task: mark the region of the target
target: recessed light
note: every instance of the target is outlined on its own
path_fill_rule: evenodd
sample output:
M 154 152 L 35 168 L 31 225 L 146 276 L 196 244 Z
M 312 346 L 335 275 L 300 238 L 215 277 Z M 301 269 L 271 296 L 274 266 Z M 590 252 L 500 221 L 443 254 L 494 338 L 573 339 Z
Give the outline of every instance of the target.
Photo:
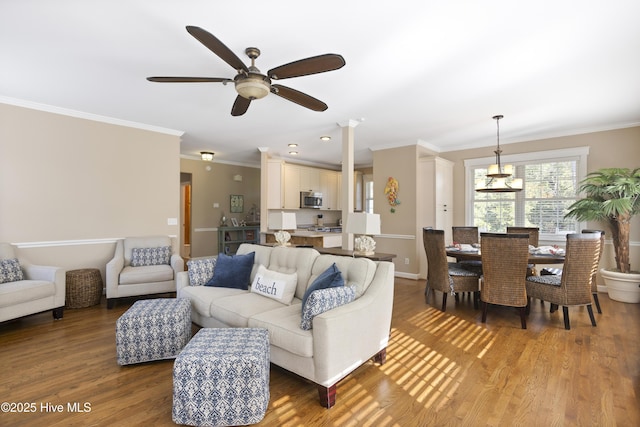
M 295 143 L 292 143 L 288 144 L 288 146 L 289 147 L 293 148 L 298 146 L 299 145 Z
M 296 151 L 290 151 L 289 154 L 292 155 L 298 155 L 298 152 Z
M 323 141 L 330 141 L 331 139 L 331 137 L 329 136 L 324 135 L 326 136 L 322 136 L 319 138 Z

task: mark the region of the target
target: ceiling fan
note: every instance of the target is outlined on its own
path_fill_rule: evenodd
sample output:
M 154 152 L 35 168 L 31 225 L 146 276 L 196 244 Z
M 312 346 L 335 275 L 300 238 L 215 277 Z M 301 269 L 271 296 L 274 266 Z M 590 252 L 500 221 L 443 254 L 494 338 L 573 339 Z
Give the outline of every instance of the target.
M 262 98 L 271 93 L 315 111 L 324 111 L 329 107 L 323 102 L 300 91 L 278 84 L 272 84 L 271 81 L 303 76 L 336 70 L 344 66 L 345 62 L 343 56 L 336 54 L 324 54 L 295 61 L 269 70 L 265 76 L 255 65 L 255 60 L 260 54 L 260 49 L 253 47 L 246 48 L 245 52 L 251 60 L 251 66 L 247 67 L 230 49 L 212 34 L 201 28 L 194 26 L 186 26 L 187 31 L 205 46 L 236 70 L 237 74 L 234 78 L 202 77 L 147 77 L 147 80 L 154 82 L 220 82 L 225 84 L 233 82 L 238 95 L 233 105 L 231 112 L 231 116 L 240 116 L 246 112 L 252 100 Z

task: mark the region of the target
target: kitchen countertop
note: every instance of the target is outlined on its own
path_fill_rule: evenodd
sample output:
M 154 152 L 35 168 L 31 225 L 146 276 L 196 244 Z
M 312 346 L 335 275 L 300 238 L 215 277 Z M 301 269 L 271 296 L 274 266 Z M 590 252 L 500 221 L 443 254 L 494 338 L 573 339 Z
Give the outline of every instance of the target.
M 327 236 L 339 235 L 342 233 L 334 232 L 313 231 L 307 230 L 303 230 L 299 229 L 297 230 L 289 232 L 291 236 L 296 237 L 296 236 L 300 237 L 319 238 Z M 269 230 L 262 233 L 273 235 L 276 231 Z

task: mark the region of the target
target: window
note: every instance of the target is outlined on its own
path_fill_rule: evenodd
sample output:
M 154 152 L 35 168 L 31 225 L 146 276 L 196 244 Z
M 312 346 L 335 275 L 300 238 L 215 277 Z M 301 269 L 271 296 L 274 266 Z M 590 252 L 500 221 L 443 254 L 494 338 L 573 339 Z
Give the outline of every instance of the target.
M 539 227 L 541 240 L 564 240 L 565 234 L 579 231 L 582 225 L 572 219 L 568 220 L 564 218 L 567 208 L 579 197 L 577 191 L 580 180 L 586 175 L 586 157 L 588 153 L 588 146 L 579 148 L 501 156 L 503 164 L 513 164 L 515 169 L 514 177 L 523 178 L 524 182 L 523 191 L 516 193 L 480 193 L 474 190 L 476 180 L 485 178 L 488 165 L 494 162 L 495 158 L 472 159 L 465 161 L 466 174 L 467 214 L 466 222 L 478 227 L 481 231 L 492 232 L 505 232 L 507 226 Z
M 370 213 L 374 213 L 373 208 L 374 196 L 372 175 L 364 175 L 363 179 L 364 183 L 364 191 L 365 195 L 364 200 L 364 212 Z

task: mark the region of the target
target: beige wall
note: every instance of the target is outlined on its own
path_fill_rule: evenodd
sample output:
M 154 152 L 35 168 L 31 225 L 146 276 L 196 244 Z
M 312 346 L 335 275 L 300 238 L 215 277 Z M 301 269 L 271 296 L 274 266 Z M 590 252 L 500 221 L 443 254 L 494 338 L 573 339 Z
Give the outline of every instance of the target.
M 437 154 L 419 147 L 408 146 L 399 148 L 374 151 L 374 189 L 375 193 L 374 212 L 381 214 L 382 234 L 386 236 L 377 239 L 377 251 L 397 254 L 395 261 L 396 272 L 407 277 L 416 277 L 419 271 L 417 252 L 421 248 L 416 244 L 417 232 L 424 225 L 416 223 L 416 211 L 415 198 L 420 196 L 419 183 L 415 182 L 417 158 Z M 590 150 L 587 167 L 587 172 L 606 167 L 624 167 L 633 168 L 640 167 L 640 126 L 622 129 L 502 145 L 503 154 L 514 154 L 557 149 L 588 146 Z M 493 146 L 475 149 L 471 149 L 440 153 L 436 155 L 454 162 L 454 174 L 453 225 L 465 225 L 465 178 L 464 159 L 492 157 Z M 390 175 L 399 180 L 400 188 L 399 197 L 402 202 L 396 209 L 396 213 L 391 215 L 384 191 L 386 180 Z M 632 244 L 631 251 L 633 268 L 640 269 L 640 218 L 635 218 L 632 227 Z M 612 266 L 613 262 L 612 248 L 609 241 L 603 257 L 603 266 Z M 602 224 L 587 224 L 591 228 L 602 228 Z M 404 263 L 405 258 L 409 258 L 409 266 Z
M 17 253 L 33 263 L 58 265 L 67 269 L 94 267 L 104 271 L 104 265 L 113 256 L 114 239 L 127 236 L 158 234 L 179 236 L 179 225 L 168 225 L 168 218 L 179 218 L 179 160 L 180 138 L 178 133 L 159 132 L 0 103 L 0 241 L 22 244 Z
M 198 257 L 214 255 L 218 254 L 217 228 L 224 212 L 227 218 L 235 217 L 239 221 L 246 218 L 253 204 L 260 212 L 260 169 L 249 167 L 187 159 L 183 158 L 180 162 L 180 172 L 191 174 L 192 186 L 192 216 L 191 220 L 192 228 L 191 257 Z M 244 203 L 244 213 L 230 213 L 230 194 L 243 195 Z M 238 174 L 242 176 L 242 182 L 234 181 L 233 177 Z M 219 203 L 218 209 L 213 207 L 214 203 Z M 230 219 L 227 225 L 231 225 Z
M 376 238 L 376 252 L 391 253 L 398 255 L 393 261 L 397 272 L 417 272 L 417 259 L 415 234 L 416 220 L 416 206 L 417 188 L 416 181 L 417 165 L 420 149 L 415 145 L 398 148 L 373 151 L 374 213 L 380 214 L 381 224 L 381 236 Z M 398 198 L 400 202 L 393 214 L 384 192 L 389 177 L 395 178 L 398 182 Z M 405 265 L 405 258 L 409 258 L 409 265 Z

